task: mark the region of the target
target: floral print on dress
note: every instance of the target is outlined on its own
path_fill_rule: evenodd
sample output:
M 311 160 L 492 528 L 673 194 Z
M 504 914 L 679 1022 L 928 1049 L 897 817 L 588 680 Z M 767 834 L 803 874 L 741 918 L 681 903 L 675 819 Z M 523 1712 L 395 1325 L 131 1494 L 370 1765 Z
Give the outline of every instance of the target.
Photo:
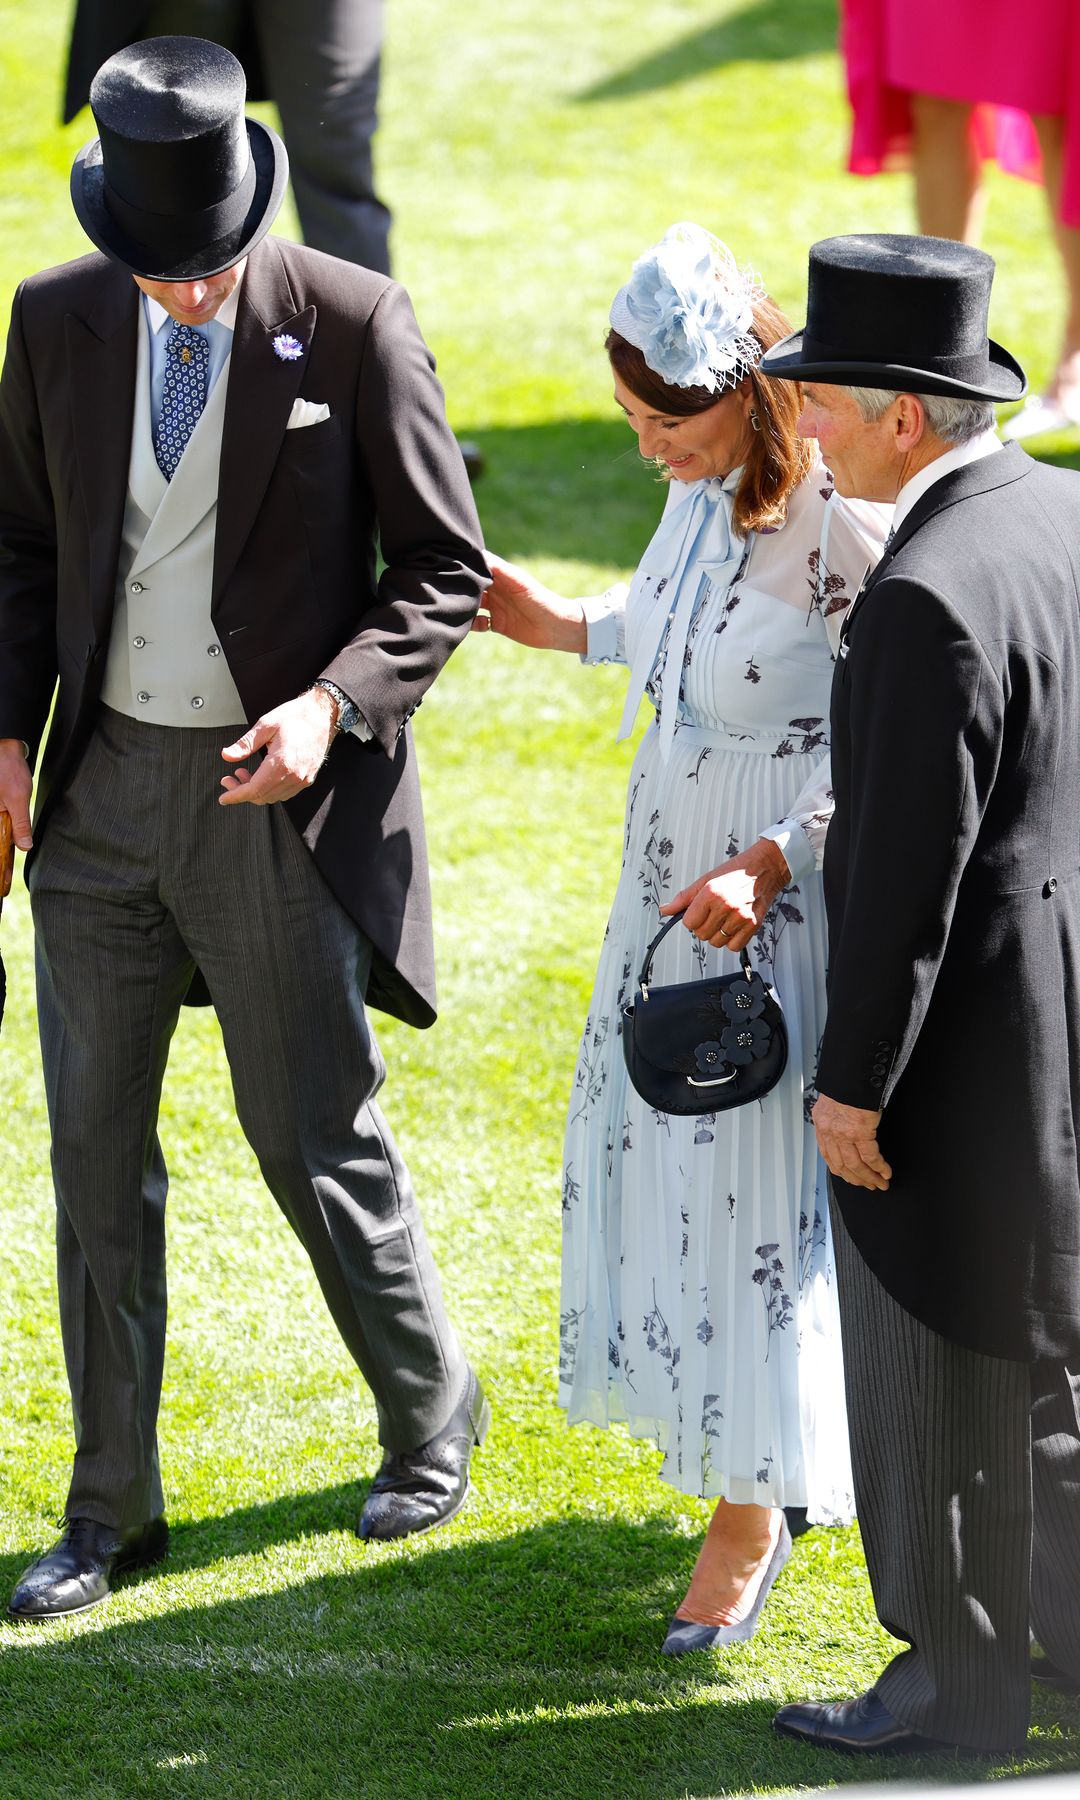
M 596 1106 L 603 1094 L 608 1074 L 604 1051 L 610 1023 L 608 1016 L 599 1017 L 594 1030 L 591 1016 L 587 1019 L 578 1066 L 575 1075 L 575 1091 L 579 1098 L 579 1113 L 583 1113 Z
M 679 1388 L 679 1377 L 676 1372 L 681 1359 L 681 1350 L 674 1342 L 668 1325 L 658 1305 L 656 1294 L 656 1284 L 654 1280 L 653 1285 L 653 1306 L 645 1316 L 643 1325 L 646 1349 L 659 1357 L 661 1364 L 670 1380 L 673 1393 Z
M 569 1211 L 573 1205 L 580 1200 L 581 1193 L 580 1184 L 573 1176 L 571 1165 L 567 1164 L 564 1169 L 562 1193 L 562 1207 L 564 1212 Z
M 694 1147 L 698 1148 L 715 1142 L 714 1128 L 716 1121 L 716 1113 L 709 1113 L 696 1115 L 694 1138 Z
M 629 1085 L 617 1026 L 665 904 L 681 888 L 733 856 L 778 822 L 794 819 L 818 854 L 828 814 L 828 717 L 835 642 L 845 597 L 857 591 L 868 560 L 834 514 L 823 567 L 819 549 L 823 509 L 832 487 L 820 466 L 794 498 L 789 527 L 749 540 L 749 558 L 727 585 L 703 567 L 687 569 L 696 591 L 680 666 L 677 726 L 666 762 L 653 729 L 640 740 L 630 772 L 619 878 L 573 1082 L 565 1158 L 563 1316 L 560 1398 L 572 1421 L 621 1422 L 664 1449 L 663 1476 L 687 1492 L 771 1505 L 809 1505 L 814 1519 L 847 1519 L 853 1512 L 827 1215 L 810 1110 L 813 1072 L 799 1048 L 818 1044 L 824 1024 L 824 907 L 819 872 L 804 873 L 776 898 L 750 951 L 752 965 L 778 991 L 792 1048 L 784 1078 L 761 1105 L 683 1117 L 649 1107 Z M 653 974 L 658 984 L 706 979 L 738 968 L 731 954 L 679 929 L 659 947 Z M 670 679 L 666 631 L 646 691 L 656 707 Z M 747 1028 L 721 1009 L 702 1036 L 722 1046 L 722 1032 Z
M 731 615 L 739 605 L 741 597 L 734 583 L 722 608 L 720 620 L 714 627 L 714 633 L 718 636 L 726 631 L 730 621 Z
M 721 1430 L 725 1415 L 719 1404 L 720 1395 L 713 1393 L 704 1393 L 702 1403 L 701 1433 L 702 1437 L 702 1466 L 707 1475 L 711 1470 L 713 1447 L 721 1442 Z
M 756 1247 L 755 1254 L 759 1260 L 759 1267 L 752 1272 L 752 1280 L 761 1290 L 766 1309 L 768 1339 L 765 1358 L 767 1363 L 774 1332 L 785 1330 L 794 1315 L 792 1302 L 783 1285 L 784 1265 L 776 1253 L 780 1247 L 776 1242 Z
M 800 893 L 799 884 L 794 884 L 779 894 L 766 914 L 761 928 L 753 943 L 754 953 L 759 962 L 771 969 L 775 967 L 779 942 L 785 931 L 791 925 L 800 926 L 805 923 L 804 916 L 792 897 Z
M 560 1317 L 560 1357 L 559 1368 L 560 1380 L 565 1382 L 572 1379 L 577 1357 L 581 1321 L 583 1314 L 583 1308 L 562 1313 Z
M 825 719 L 819 717 L 790 720 L 790 734 L 781 740 L 773 752 L 773 756 L 807 755 L 828 747 L 829 738 Z
M 845 578 L 841 572 L 828 570 L 822 562 L 819 549 L 814 549 L 808 558 L 808 582 L 812 596 L 810 604 L 811 612 L 818 611 L 826 618 L 848 607 L 853 596 L 848 590 Z
M 827 1235 L 823 1213 L 819 1206 L 815 1208 L 811 1219 L 804 1210 L 800 1215 L 799 1270 L 799 1287 L 804 1291 L 808 1286 L 820 1261 L 819 1253 L 824 1253 L 827 1245 Z
M 670 896 L 668 891 L 671 887 L 672 869 L 671 858 L 675 847 L 672 839 L 662 832 L 660 811 L 656 810 L 650 819 L 650 835 L 644 849 L 643 866 L 638 872 L 639 880 L 644 890 L 643 905 L 658 909 Z

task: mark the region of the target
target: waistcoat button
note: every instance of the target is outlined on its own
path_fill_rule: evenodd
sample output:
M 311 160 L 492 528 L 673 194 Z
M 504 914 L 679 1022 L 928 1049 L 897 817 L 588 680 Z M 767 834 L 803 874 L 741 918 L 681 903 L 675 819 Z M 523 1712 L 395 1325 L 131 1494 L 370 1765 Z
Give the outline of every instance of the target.
M 148 703 L 151 697 L 149 693 L 145 691 L 139 691 L 136 697 L 139 703 Z
M 205 703 L 203 697 L 197 695 L 192 698 L 191 703 L 192 708 L 197 710 L 202 708 Z
M 146 641 L 144 637 L 140 636 L 135 636 L 132 641 L 134 647 L 138 649 L 145 647 Z
M 143 584 L 137 581 L 131 583 L 131 592 L 137 595 L 142 593 L 144 590 Z

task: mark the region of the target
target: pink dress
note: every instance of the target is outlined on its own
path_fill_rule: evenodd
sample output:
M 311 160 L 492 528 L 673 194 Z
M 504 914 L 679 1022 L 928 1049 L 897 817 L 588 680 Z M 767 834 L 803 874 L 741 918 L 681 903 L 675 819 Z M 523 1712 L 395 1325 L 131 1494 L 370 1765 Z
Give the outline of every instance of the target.
M 1051 115 L 1066 121 L 1061 219 L 1067 225 L 1080 228 L 1080 7 L 1077 0 L 841 0 L 842 43 L 854 123 L 848 168 L 863 175 L 906 165 L 910 161 L 912 92 L 974 104 L 973 129 L 982 157 L 994 157 L 1005 170 L 1036 180 L 1041 178 L 1041 157 L 1030 115 Z

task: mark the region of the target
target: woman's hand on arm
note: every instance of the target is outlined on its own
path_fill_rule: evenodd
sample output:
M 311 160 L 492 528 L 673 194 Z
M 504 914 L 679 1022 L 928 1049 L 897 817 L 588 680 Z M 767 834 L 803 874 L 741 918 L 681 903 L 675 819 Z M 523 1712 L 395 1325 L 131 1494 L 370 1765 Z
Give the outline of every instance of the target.
M 474 630 L 492 630 L 526 646 L 561 650 L 584 654 L 587 648 L 587 626 L 580 604 L 555 593 L 536 581 L 522 568 L 488 552 L 493 581 L 484 598 L 482 610 L 473 626 Z
M 759 930 L 771 905 L 792 879 L 782 851 L 772 839 L 762 838 L 753 843 L 745 852 L 696 879 L 659 910 L 664 916 L 685 910 L 684 926 L 704 942 L 736 952 L 748 946 Z

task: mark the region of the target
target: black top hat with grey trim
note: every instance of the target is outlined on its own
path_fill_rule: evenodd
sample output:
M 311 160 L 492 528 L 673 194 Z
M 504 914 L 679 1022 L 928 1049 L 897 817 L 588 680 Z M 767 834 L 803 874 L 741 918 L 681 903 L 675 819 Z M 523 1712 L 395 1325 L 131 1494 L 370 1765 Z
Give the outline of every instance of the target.
M 973 246 L 931 237 L 866 234 L 832 237 L 811 246 L 806 326 L 769 349 L 760 363 L 761 373 L 773 377 L 1001 402 L 1020 400 L 1027 388 L 1026 376 L 1014 357 L 986 336 L 994 260 Z
M 71 191 L 75 212 L 90 238 L 105 254 L 134 273 L 157 281 L 187 281 L 211 276 L 238 263 L 267 232 L 281 204 L 288 176 L 288 159 L 282 142 L 272 130 L 244 117 L 245 77 L 239 61 L 225 48 L 202 38 L 172 36 L 150 39 L 121 50 L 106 61 L 91 83 L 90 103 L 100 135 L 80 151 L 72 168 Z

